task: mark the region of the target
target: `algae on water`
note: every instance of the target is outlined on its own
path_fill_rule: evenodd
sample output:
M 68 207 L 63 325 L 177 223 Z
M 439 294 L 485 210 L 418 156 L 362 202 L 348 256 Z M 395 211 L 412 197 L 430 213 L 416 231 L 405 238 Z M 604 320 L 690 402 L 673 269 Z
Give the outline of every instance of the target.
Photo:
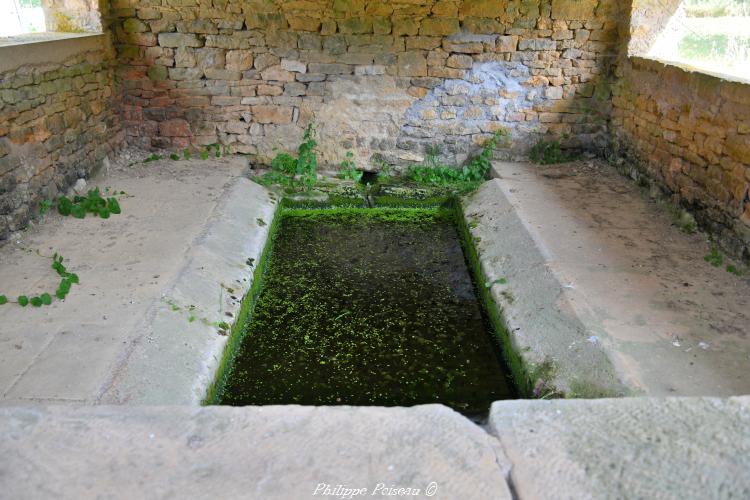
M 327 405 L 366 405 L 403 406 L 440 402 L 467 414 L 485 413 L 492 401 L 515 396 L 482 312 L 449 210 L 399 209 L 340 209 L 336 210 L 286 210 L 273 246 L 262 290 L 219 397 L 220 404 L 239 405 L 288 404 Z

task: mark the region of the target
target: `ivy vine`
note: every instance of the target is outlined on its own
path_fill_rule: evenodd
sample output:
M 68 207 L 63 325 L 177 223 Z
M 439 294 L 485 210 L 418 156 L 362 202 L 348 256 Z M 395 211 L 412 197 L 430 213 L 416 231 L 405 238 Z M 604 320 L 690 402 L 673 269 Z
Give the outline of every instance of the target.
M 61 278 L 61 280 L 53 296 L 60 300 L 64 300 L 70 291 L 73 284 L 79 284 L 79 278 L 77 274 L 69 272 L 63 264 L 64 258 L 56 252 L 52 258 L 53 262 L 51 266 Z M 39 307 L 52 305 L 53 297 L 50 293 L 43 293 L 37 296 L 19 295 L 16 301 L 17 304 L 23 307 L 30 305 L 33 307 Z M 6 295 L 0 295 L 0 305 L 4 305 L 10 302 Z
M 79 219 L 85 218 L 87 214 L 96 215 L 103 219 L 107 219 L 112 215 L 117 215 L 121 214 L 121 208 L 115 194 L 104 198 L 98 187 L 88 191 L 87 196 L 75 196 L 71 199 L 64 196 L 59 196 L 54 202 L 50 200 L 46 200 L 41 203 L 40 212 L 43 214 L 55 205 L 58 213 L 63 216 L 72 216 Z M 116 194 L 125 195 L 124 190 Z M 108 187 L 105 191 L 109 191 Z

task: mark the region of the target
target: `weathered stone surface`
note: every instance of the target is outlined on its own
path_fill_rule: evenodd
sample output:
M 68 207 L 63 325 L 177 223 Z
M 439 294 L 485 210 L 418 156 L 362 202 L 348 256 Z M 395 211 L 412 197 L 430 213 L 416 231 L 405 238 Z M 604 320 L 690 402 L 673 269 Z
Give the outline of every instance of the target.
M 244 71 L 252 68 L 254 63 L 254 55 L 252 51 L 246 50 L 235 50 L 226 52 L 226 69 L 237 71 Z
M 272 81 L 284 81 L 286 82 L 295 80 L 295 77 L 293 73 L 282 68 L 282 66 L 273 66 L 268 68 L 261 72 L 261 76 L 263 80 Z
M 312 498 L 317 488 L 344 484 L 348 488 L 367 488 L 367 496 L 383 494 L 383 487 L 420 489 L 420 497 L 512 499 L 505 478 L 509 466 L 495 440 L 476 425 L 445 407 L 435 405 L 410 408 L 284 407 L 241 408 L 217 407 L 175 408 L 131 407 L 0 409 L 0 423 L 4 430 L 0 440 L 4 452 L 0 462 L 0 487 L 12 498 L 82 498 L 90 495 L 94 480 L 98 496 L 137 498 L 188 494 L 191 498 L 240 498 L 250 496 L 269 499 Z M 67 450 L 62 458 L 50 450 Z
M 496 46 L 498 52 L 514 52 L 517 50 L 518 42 L 518 36 L 501 36 L 497 38 Z
M 293 108 L 285 106 L 273 106 L 259 105 L 252 108 L 254 120 L 259 123 L 266 124 L 281 124 L 290 123 L 292 120 L 293 112 Z
M 171 33 L 160 33 L 158 36 L 159 45 L 163 47 L 203 47 L 203 42 L 198 39 L 195 34 Z
M 161 122 L 159 125 L 159 131 L 161 135 L 168 137 L 189 137 L 191 134 L 190 125 L 185 119 L 174 119 Z
M 307 65 L 304 63 L 299 61 L 287 59 L 281 59 L 281 66 L 284 70 L 292 72 L 301 73 L 306 73 L 307 69 Z
M 553 490 L 556 499 L 609 498 L 744 498 L 750 494 L 750 437 L 747 432 L 750 421 L 750 397 L 724 399 L 666 399 L 634 398 L 587 401 L 519 401 L 494 403 L 490 417 L 490 431 L 498 437 L 512 464 L 511 477 L 515 494 L 520 498 L 548 498 Z
M 465 16 L 481 18 L 494 18 L 499 17 L 508 6 L 508 0 L 464 0 L 460 5 L 460 13 Z
M 401 76 L 413 76 L 417 77 L 422 76 L 427 76 L 427 60 L 423 53 L 415 51 L 410 52 L 406 52 L 399 55 L 398 62 L 398 74 Z
M 458 19 L 442 18 L 426 18 L 422 20 L 419 32 L 420 35 L 433 36 L 435 35 L 440 36 L 444 36 L 451 35 L 458 32 L 460 28 Z
M 595 161 L 587 167 L 585 162 L 574 162 L 540 171 L 535 165 L 495 162 L 492 175 L 499 178 L 482 187 L 465 211 L 476 216 L 480 225 L 471 232 L 481 239 L 478 249 L 488 283 L 503 276 L 508 284 L 492 286 L 491 292 L 502 309 L 518 354 L 530 363 L 547 363 L 549 374 L 571 388 L 565 392 L 591 398 L 623 393 L 615 384 L 607 388 L 600 385 L 606 380 L 617 381 L 635 394 L 654 396 L 728 396 L 750 394 L 750 378 L 740 362 L 750 355 L 750 340 L 730 325 L 750 321 L 747 303 L 750 292 L 749 282 L 705 263 L 703 257 L 711 252 L 711 244 L 679 230 L 671 216 L 639 193 L 639 188 L 604 162 Z M 544 395 L 552 390 L 550 385 L 535 384 L 535 393 Z M 672 264 L 665 269 L 658 256 L 669 254 Z M 617 226 L 617 238 L 601 237 Z M 575 244 L 559 234 L 576 234 Z M 527 249 L 530 240 L 543 254 Z M 631 322 L 632 311 L 638 311 L 639 322 Z M 732 350 L 716 349 L 725 344 L 734 345 Z M 473 208 L 483 206 L 490 208 L 491 213 Z M 614 289 L 610 285 L 613 280 L 621 284 Z M 672 306 L 663 308 L 666 299 Z
M 579 20 L 588 20 L 593 17 L 594 11 L 600 0 L 552 0 L 552 19 Z

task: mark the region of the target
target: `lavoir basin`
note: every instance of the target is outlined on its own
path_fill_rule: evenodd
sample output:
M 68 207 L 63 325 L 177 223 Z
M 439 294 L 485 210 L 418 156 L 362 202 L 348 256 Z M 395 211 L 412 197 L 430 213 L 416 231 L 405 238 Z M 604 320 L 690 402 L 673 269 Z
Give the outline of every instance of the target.
M 470 416 L 486 413 L 492 401 L 517 397 L 501 355 L 500 344 L 477 297 L 478 288 L 464 254 L 465 244 L 457 229 L 455 212 L 452 208 L 378 208 L 300 209 L 280 208 L 253 286 L 245 301 L 246 310 L 234 330 L 217 381 L 210 393 L 208 403 L 239 406 L 272 404 L 394 406 L 441 403 Z

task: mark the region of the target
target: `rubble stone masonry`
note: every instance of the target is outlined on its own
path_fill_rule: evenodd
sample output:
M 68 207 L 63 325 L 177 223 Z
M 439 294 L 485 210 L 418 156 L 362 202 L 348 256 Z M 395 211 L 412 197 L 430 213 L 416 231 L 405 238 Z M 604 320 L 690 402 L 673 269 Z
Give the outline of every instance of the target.
M 631 175 L 648 181 L 692 213 L 702 228 L 715 236 L 718 244 L 726 251 L 750 263 L 750 83 L 735 81 L 728 77 L 714 76 L 626 53 L 628 36 L 624 35 L 621 47 L 623 51 L 616 71 L 616 81 L 612 87 L 611 152 Z
M 11 232 L 22 229 L 41 200 L 53 198 L 65 190 L 79 178 L 85 177 L 103 161 L 123 140 L 119 125 L 118 107 L 115 103 L 114 78 L 114 59 L 112 51 L 103 49 L 79 53 L 57 63 L 29 64 L 0 73 L 0 240 L 6 239 Z M 24 50 L 23 46 L 2 48 L 3 51 Z
M 610 107 L 609 87 L 604 83 L 614 59 L 617 2 L 613 0 L 299 0 L 113 0 L 112 9 L 123 91 L 125 127 L 131 143 L 147 147 L 186 148 L 215 143 L 230 144 L 233 151 L 257 155 L 258 161 L 267 162 L 276 148 L 289 151 L 299 143 L 305 124 L 317 123 L 322 161 L 337 165 L 351 149 L 359 167 L 376 168 L 384 163 L 401 166 L 422 161 L 430 151 L 449 163 L 460 163 L 497 129 L 510 131 L 507 156 L 521 155 L 542 135 L 562 137 L 591 150 L 604 142 Z

